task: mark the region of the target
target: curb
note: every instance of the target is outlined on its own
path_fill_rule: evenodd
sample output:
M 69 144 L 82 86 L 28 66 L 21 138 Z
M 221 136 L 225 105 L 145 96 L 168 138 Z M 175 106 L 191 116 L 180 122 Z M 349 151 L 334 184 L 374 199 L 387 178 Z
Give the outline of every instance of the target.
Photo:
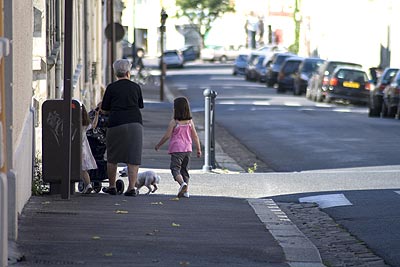
M 283 249 L 286 259 L 291 267 L 324 267 L 319 251 L 315 246 L 297 227 L 287 216 L 272 199 L 247 199 L 248 203 L 254 210 L 256 214 L 281 247 Z

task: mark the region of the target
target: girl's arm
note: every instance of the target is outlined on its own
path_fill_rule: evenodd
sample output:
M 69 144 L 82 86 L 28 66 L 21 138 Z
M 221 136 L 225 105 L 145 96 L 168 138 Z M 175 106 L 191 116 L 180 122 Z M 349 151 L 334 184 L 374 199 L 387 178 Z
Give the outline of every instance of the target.
M 175 120 L 172 119 L 169 123 L 168 127 L 165 134 L 164 135 L 159 142 L 155 147 L 155 150 L 158 151 L 161 146 L 168 140 L 169 140 L 172 134 L 172 132 L 175 126 Z
M 98 110 L 95 110 L 95 116 L 92 123 L 92 128 L 94 128 L 94 130 L 97 126 L 99 117 L 100 109 L 96 109 Z
M 200 142 L 193 120 L 191 121 L 192 127 L 192 132 L 191 130 L 192 139 L 196 146 L 197 153 L 197 157 L 201 157 L 202 153 Z

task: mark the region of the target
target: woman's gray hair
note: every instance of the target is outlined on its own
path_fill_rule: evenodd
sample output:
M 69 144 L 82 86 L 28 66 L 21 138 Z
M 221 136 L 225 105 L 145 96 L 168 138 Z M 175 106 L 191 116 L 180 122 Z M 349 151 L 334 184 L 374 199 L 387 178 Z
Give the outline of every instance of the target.
M 127 72 L 130 72 L 131 66 L 131 64 L 129 60 L 127 59 L 118 59 L 113 63 L 113 67 L 114 73 L 117 77 L 122 78 L 120 77 L 125 77 Z

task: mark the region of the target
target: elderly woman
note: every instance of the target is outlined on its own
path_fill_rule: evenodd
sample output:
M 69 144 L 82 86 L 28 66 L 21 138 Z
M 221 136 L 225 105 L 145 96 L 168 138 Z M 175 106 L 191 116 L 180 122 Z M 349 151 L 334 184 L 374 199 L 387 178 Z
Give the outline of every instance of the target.
M 130 80 L 130 75 L 131 63 L 126 59 L 115 60 L 113 67 L 114 73 L 118 80 L 108 85 L 104 94 L 101 107 L 103 111 L 109 112 L 109 119 L 106 139 L 107 153 L 107 170 L 109 181 L 109 187 L 104 189 L 103 191 L 112 195 L 116 195 L 116 176 L 118 163 L 126 163 L 128 167 L 128 171 L 129 185 L 127 191 L 123 194 L 126 196 L 136 196 L 138 193 L 135 184 L 137 180 L 138 170 L 141 163 L 143 131 L 141 109 L 144 107 L 141 87 Z

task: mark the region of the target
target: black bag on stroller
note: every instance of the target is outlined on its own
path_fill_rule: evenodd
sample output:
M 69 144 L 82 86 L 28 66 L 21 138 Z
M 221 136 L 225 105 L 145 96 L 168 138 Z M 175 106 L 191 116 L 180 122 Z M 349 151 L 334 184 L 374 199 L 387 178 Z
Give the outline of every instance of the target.
M 96 161 L 97 169 L 89 170 L 89 175 L 93 184 L 93 188 L 96 193 L 100 192 L 102 188 L 102 182 L 108 179 L 107 171 L 106 150 L 106 136 L 107 130 L 108 116 L 100 112 L 96 128 L 89 129 L 86 133 L 92 153 Z M 124 190 L 124 184 L 122 180 L 118 179 L 116 182 L 117 192 L 121 194 Z M 89 113 L 89 117 L 93 122 L 95 115 L 95 110 L 91 110 Z

